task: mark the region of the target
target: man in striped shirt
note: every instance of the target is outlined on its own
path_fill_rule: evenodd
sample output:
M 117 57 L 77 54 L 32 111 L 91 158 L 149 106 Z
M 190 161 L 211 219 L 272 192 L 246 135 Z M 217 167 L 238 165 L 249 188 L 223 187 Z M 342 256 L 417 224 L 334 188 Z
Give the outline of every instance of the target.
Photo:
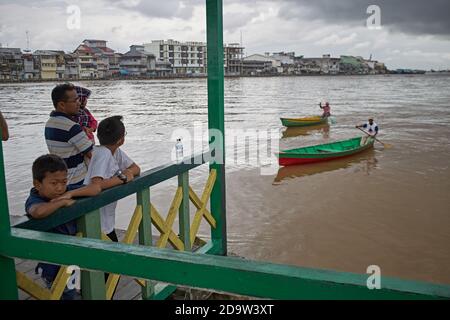
M 85 161 L 85 157 L 90 158 L 93 145 L 79 124 L 71 120 L 71 117 L 77 115 L 80 108 L 80 102 L 75 87 L 71 84 L 62 84 L 55 87 L 52 92 L 52 99 L 55 110 L 51 112 L 50 117 L 45 126 L 45 137 L 47 146 L 50 153 L 60 156 L 65 162 L 68 168 L 68 184 L 73 185 L 82 184 L 87 172 L 87 166 Z

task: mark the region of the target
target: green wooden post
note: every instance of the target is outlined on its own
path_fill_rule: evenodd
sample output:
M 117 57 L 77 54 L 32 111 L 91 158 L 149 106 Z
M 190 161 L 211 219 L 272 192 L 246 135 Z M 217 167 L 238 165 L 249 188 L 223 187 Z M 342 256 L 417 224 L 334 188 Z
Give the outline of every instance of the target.
M 0 254 L 0 299 L 17 300 L 18 296 L 14 259 L 4 256 Z M 10 236 L 11 231 L 10 226 L 7 192 L 5 176 L 2 141 L 1 137 L 2 135 L 0 129 L 0 241 L 7 241 L 7 237 Z
M 187 171 L 178 176 L 178 186 L 182 188 L 182 193 L 183 197 L 182 202 L 180 206 L 179 213 L 179 231 L 180 237 L 183 242 L 185 251 L 191 251 L 190 238 L 190 220 L 189 197 L 189 172 Z
M 217 178 L 215 182 L 210 201 L 211 207 L 211 212 L 217 223 L 216 229 L 212 229 L 212 239 L 215 245 L 219 247 L 220 254 L 227 255 L 226 216 L 225 172 L 225 142 L 224 119 L 224 77 L 223 54 L 223 39 L 222 6 L 222 0 L 206 0 L 207 26 L 207 56 L 208 78 L 208 125 L 210 130 L 209 137 L 210 145 L 213 141 L 213 136 L 217 133 L 222 135 L 221 143 L 215 143 L 215 155 L 222 153 L 222 159 L 217 163 L 210 163 L 210 169 L 216 169 L 217 173 Z M 214 136 L 214 141 L 218 138 Z
M 149 188 L 145 188 L 136 194 L 137 196 L 137 205 L 142 206 L 142 218 L 141 222 L 139 226 L 139 244 L 147 246 L 152 246 L 152 228 L 150 212 L 150 192 Z M 145 280 L 145 285 L 142 289 L 142 299 L 145 300 L 154 299 L 154 284 L 150 280 Z
M 106 300 L 106 292 L 104 272 L 98 271 L 93 271 L 81 270 L 81 285 L 82 295 L 84 300 Z M 78 231 L 83 233 L 83 236 L 87 238 L 101 239 L 101 235 L 100 212 L 98 209 L 83 216 L 77 220 Z

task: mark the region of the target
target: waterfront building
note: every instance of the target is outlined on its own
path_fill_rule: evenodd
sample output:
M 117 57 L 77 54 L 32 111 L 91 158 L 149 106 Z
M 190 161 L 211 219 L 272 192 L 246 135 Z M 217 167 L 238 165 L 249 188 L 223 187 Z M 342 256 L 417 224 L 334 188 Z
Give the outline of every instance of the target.
M 56 79 L 64 79 L 65 77 L 65 68 L 66 70 L 65 61 L 65 55 L 64 51 L 58 50 L 49 50 L 49 51 L 54 53 L 55 54 L 56 68 Z
M 248 71 L 253 68 L 257 67 L 258 71 L 260 67 L 266 65 L 264 64 L 259 64 L 259 67 L 257 62 L 270 62 L 271 66 L 271 70 L 264 70 L 261 72 L 271 73 L 275 73 L 273 74 L 280 73 L 280 75 L 283 71 L 283 68 L 281 64 L 281 61 L 272 57 L 271 57 L 269 53 L 265 53 L 265 55 L 259 54 L 254 54 L 243 58 L 244 68 L 248 70 L 244 72 L 248 74 Z
M 273 68 L 272 63 L 271 61 L 265 60 L 254 60 L 244 59 L 243 62 L 243 69 L 242 74 L 245 75 L 249 76 L 260 75 L 264 75 L 275 74 L 277 70 Z
M 70 80 L 75 80 L 79 78 L 79 71 L 78 58 L 76 54 L 70 53 L 68 53 L 64 55 L 65 61 L 65 69 L 64 78 Z
M 156 76 L 156 60 L 154 55 L 144 51 L 144 45 L 131 45 L 130 49 L 127 53 L 123 54 L 120 60 L 120 71 L 121 75 L 134 76 Z
M 280 61 L 282 65 L 290 65 L 294 64 L 295 60 L 295 52 L 286 52 L 286 53 L 282 51 L 283 52 L 274 53 L 270 56 L 273 58 Z
M 225 75 L 241 75 L 243 72 L 243 56 L 244 48 L 238 43 L 231 43 L 224 46 L 224 69 Z
M 206 74 L 207 70 L 206 68 L 207 64 L 206 42 L 181 42 L 170 39 L 168 40 L 154 40 L 150 43 L 145 43 L 144 46 L 145 52 L 151 53 L 159 60 L 165 62 L 170 62 L 173 74 Z
M 184 75 L 182 74 L 193 75 L 205 75 L 207 72 L 207 47 L 205 42 L 196 42 L 192 41 L 182 42 L 171 39 L 168 40 L 154 40 L 149 43 L 144 44 L 145 51 L 154 55 L 158 61 L 169 63 L 173 74 Z M 226 75 L 240 75 L 243 71 L 243 66 L 242 62 L 244 49 L 239 43 L 231 43 L 229 44 L 224 44 L 224 71 Z
M 30 52 L 25 52 L 22 54 L 23 66 L 24 66 L 22 79 L 27 80 L 32 80 L 39 79 L 40 77 L 40 71 L 38 65 L 37 57 L 35 56 Z
M 105 40 L 101 40 L 85 39 L 74 51 L 79 57 L 79 72 L 80 78 L 108 78 L 119 72 L 118 59 L 113 50 L 107 47 Z
M 37 65 L 40 72 L 39 79 L 46 80 L 57 79 L 57 72 L 56 74 L 57 66 L 57 55 L 54 51 L 46 50 L 36 50 L 33 54 L 36 58 Z
M 22 53 L 20 48 L 0 48 L 0 80 L 18 80 L 22 79 L 23 75 L 23 66 Z
M 322 74 L 326 75 L 331 74 L 338 74 L 340 71 L 340 58 L 332 58 L 330 54 L 325 54 L 320 58 L 302 58 L 297 61 L 299 65 L 300 74 Z

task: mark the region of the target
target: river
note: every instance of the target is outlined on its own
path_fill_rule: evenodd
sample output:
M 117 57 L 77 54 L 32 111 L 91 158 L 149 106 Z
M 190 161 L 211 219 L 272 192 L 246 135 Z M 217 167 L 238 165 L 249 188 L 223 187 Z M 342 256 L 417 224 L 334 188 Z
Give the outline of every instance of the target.
M 426 75 L 402 76 L 377 76 L 231 78 L 225 80 L 225 124 L 227 131 L 227 213 L 228 247 L 230 253 L 252 259 L 302 266 L 362 273 L 371 265 L 378 265 L 383 275 L 450 284 L 450 142 L 450 77 Z M 195 125 L 207 125 L 207 84 L 205 79 L 186 80 L 86 81 L 75 83 L 88 87 L 93 93 L 87 106 L 98 120 L 111 115 L 123 115 L 127 131 L 126 142 L 123 148 L 144 171 L 170 161 L 175 141 L 174 129 L 186 129 L 193 133 Z M 4 147 L 10 215 L 23 215 L 24 203 L 32 183 L 30 166 L 36 157 L 47 152 L 43 135 L 45 122 L 53 109 L 50 94 L 55 83 L 0 84 L 0 109 L 8 121 L 11 137 Z M 292 148 L 353 137 L 362 134 L 353 127 L 372 116 L 380 127 L 379 139 L 393 146 L 387 149 L 377 142 L 374 149 L 349 158 L 331 162 L 297 167 L 276 168 L 273 172 L 263 174 L 252 152 L 247 155 L 248 161 L 236 161 L 236 154 L 242 151 L 242 146 L 235 147 L 230 133 L 236 129 L 276 133 L 275 143 L 281 148 Z M 281 126 L 279 116 L 302 116 L 319 114 L 318 101 L 330 101 L 336 122 L 328 127 L 286 131 Z M 176 177 L 151 189 L 152 202 L 164 216 L 168 210 L 177 182 Z M 133 196 L 119 202 L 117 224 L 120 229 L 126 227 L 135 203 Z M 190 182 L 199 195 L 207 179 L 207 165 L 191 171 Z M 208 226 L 204 220 L 199 234 L 208 237 Z M 185 153 L 190 151 L 190 140 L 185 140 Z

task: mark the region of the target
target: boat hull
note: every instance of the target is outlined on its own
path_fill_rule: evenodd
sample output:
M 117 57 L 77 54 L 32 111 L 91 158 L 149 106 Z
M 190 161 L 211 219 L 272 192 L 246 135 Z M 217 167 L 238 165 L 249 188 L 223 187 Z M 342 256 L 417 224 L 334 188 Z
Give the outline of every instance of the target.
M 364 145 L 357 145 L 355 144 L 360 143 L 361 137 L 343 141 L 339 141 L 331 144 L 326 144 L 290 150 L 278 153 L 279 165 L 283 166 L 298 165 L 327 161 L 331 161 L 337 159 L 351 156 L 373 147 L 374 140 L 369 138 Z M 350 145 L 350 143 L 356 145 L 351 148 L 345 149 L 343 146 L 341 151 L 335 147 L 342 143 L 344 147 L 346 143 Z M 331 152 L 332 149 L 325 149 L 333 147 L 336 148 L 335 152 Z M 320 151 L 326 151 L 326 153 L 320 153 Z M 315 154 L 314 151 L 318 151 Z
M 313 126 L 327 123 L 327 118 L 317 117 L 310 117 L 306 118 L 280 118 L 281 121 L 283 126 L 288 127 L 298 127 Z

